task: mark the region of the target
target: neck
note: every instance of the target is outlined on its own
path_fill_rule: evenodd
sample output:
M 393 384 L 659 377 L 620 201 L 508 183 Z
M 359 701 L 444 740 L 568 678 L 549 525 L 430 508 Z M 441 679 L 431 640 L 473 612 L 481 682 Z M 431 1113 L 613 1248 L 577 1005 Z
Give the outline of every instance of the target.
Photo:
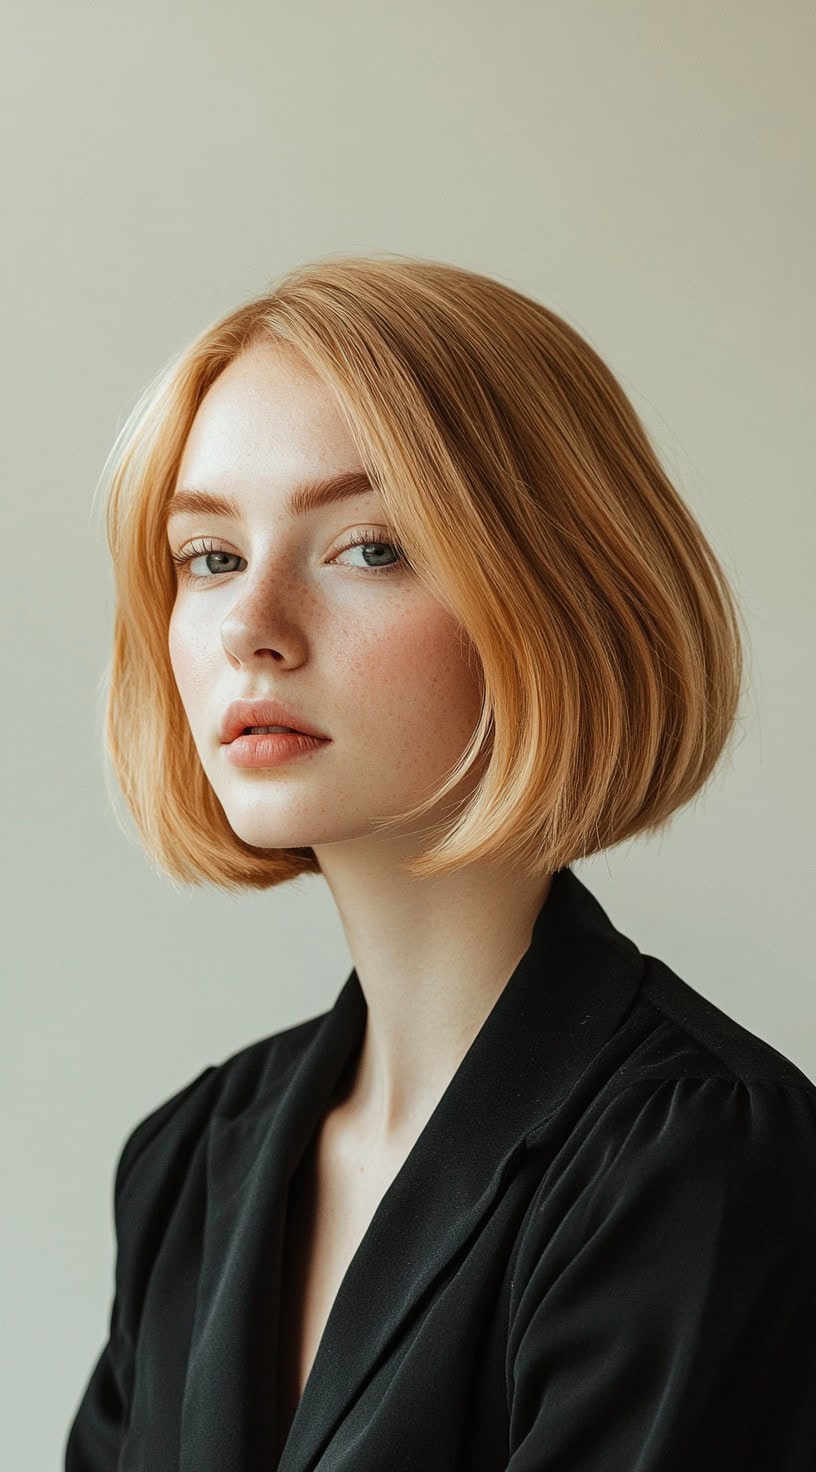
M 373 1148 L 399 1150 L 406 1139 L 411 1139 L 436 1105 L 530 943 L 533 925 L 549 890 L 552 875 L 529 877 L 517 869 L 473 863 L 451 874 L 418 881 L 396 866 L 383 865 L 381 849 L 376 864 L 345 862 L 336 852 L 320 851 L 318 859 L 337 906 L 368 1011 L 362 1048 L 343 1081 L 338 1103 L 345 1121 Z

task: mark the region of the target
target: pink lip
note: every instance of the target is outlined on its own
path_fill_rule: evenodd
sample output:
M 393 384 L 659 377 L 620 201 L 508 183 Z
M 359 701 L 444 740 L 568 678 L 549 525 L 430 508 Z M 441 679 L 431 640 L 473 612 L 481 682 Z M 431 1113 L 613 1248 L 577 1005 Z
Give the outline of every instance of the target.
M 237 767 L 250 768 L 270 767 L 316 751 L 329 744 L 329 739 L 298 733 L 257 733 L 238 736 L 226 745 L 225 755 L 228 761 Z
M 249 727 L 277 725 L 293 728 L 299 733 L 326 740 L 326 736 L 297 712 L 277 700 L 260 699 L 243 699 L 234 701 L 227 707 L 222 720 L 220 734 L 222 742 L 230 743 Z

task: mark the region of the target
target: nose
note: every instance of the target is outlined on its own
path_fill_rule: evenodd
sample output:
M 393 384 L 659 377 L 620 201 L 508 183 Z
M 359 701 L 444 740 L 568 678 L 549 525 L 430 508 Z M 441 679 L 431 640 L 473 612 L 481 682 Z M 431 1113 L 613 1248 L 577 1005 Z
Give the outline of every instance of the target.
M 300 663 L 305 656 L 306 640 L 302 624 L 288 606 L 284 608 L 284 602 L 279 589 L 272 594 L 268 580 L 264 590 L 258 586 L 244 591 L 222 621 L 220 630 L 223 647 L 229 658 L 237 664 L 245 664 L 260 658 L 277 662 Z M 303 600 L 294 600 L 292 607 L 296 608 Z

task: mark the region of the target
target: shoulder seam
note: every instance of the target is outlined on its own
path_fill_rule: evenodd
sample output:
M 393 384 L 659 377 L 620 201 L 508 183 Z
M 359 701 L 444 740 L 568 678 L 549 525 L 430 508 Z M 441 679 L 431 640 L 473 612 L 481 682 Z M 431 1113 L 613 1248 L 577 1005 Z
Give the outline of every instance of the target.
M 754 1084 L 762 1084 L 769 1083 L 782 1088 L 800 1090 L 812 1098 L 814 1089 L 806 1083 L 770 1076 L 753 1076 L 747 1079 L 732 1070 L 728 1073 L 709 1073 L 681 1072 L 661 1074 L 657 1073 L 650 1074 L 644 1073 L 641 1077 L 624 1082 L 615 1091 L 615 1095 L 622 1093 L 628 1089 L 647 1084 L 678 1083 L 686 1080 L 698 1082 L 723 1081 L 749 1088 Z
M 729 1024 L 736 1027 L 750 1039 L 751 1043 L 771 1052 L 778 1057 L 783 1067 L 776 1075 L 745 1075 L 733 1069 L 711 1043 L 700 1036 L 687 1021 L 678 1017 L 650 992 L 648 985 L 654 962 L 679 983 L 688 986 L 667 964 L 652 956 L 645 954 L 646 968 L 641 994 L 642 1000 L 667 1022 L 702 1049 L 728 1071 L 728 1076 L 746 1083 L 757 1082 L 775 1082 L 808 1091 L 816 1091 L 816 1085 L 795 1062 L 766 1040 L 726 1013 L 711 999 L 689 987 L 690 993 L 705 1005 L 709 1006 Z M 798 1079 L 786 1076 L 790 1069 L 801 1075 Z M 660 980 L 658 973 L 654 980 Z

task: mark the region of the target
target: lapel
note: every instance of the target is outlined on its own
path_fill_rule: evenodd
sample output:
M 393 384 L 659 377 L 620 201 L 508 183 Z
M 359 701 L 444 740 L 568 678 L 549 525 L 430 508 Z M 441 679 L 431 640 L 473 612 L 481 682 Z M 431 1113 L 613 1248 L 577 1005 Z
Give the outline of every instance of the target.
M 568 867 L 556 872 L 525 952 L 379 1206 L 339 1288 L 276 1472 L 307 1472 L 315 1463 L 365 1382 L 420 1300 L 491 1209 L 511 1164 L 621 1023 L 635 999 L 644 972 L 641 952 L 611 921 L 590 892 Z M 362 1042 L 368 1008 L 354 969 L 330 1010 L 321 1016 L 305 1050 L 272 1092 L 233 1117 L 211 1115 L 206 1146 L 207 1194 L 201 1268 L 182 1416 L 180 1472 L 273 1472 L 269 1456 L 274 1437 L 279 1278 L 288 1183 L 326 1109 L 344 1067 Z

